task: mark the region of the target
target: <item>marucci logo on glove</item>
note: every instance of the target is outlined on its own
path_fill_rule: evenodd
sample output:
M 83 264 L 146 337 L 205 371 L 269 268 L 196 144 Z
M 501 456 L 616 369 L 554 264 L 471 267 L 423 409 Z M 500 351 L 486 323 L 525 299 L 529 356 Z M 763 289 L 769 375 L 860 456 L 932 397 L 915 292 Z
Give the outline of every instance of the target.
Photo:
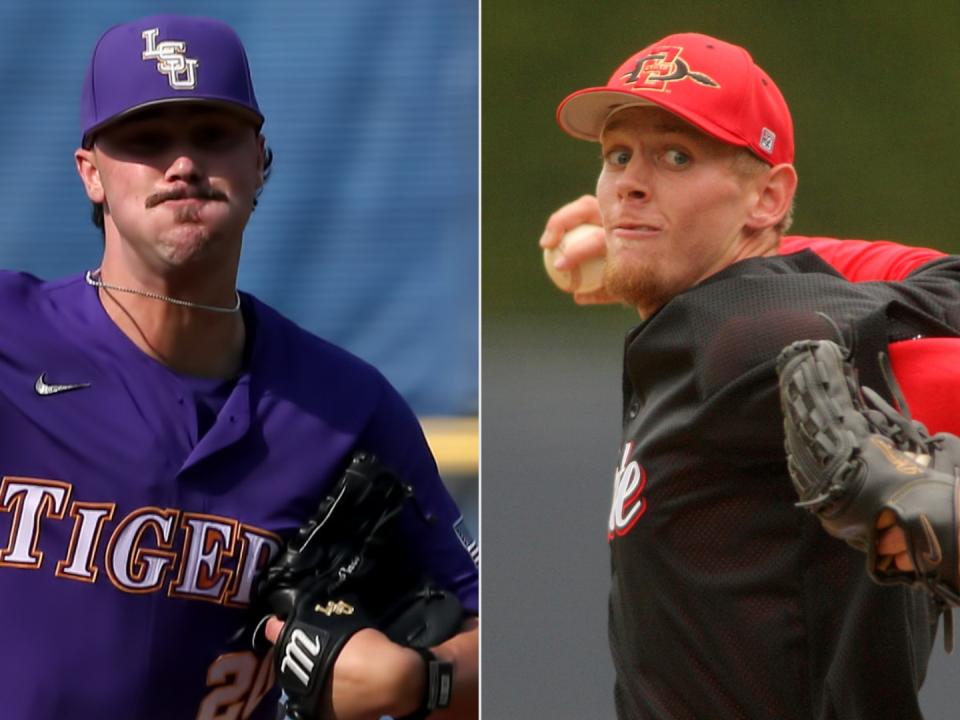
M 290 671 L 301 683 L 305 687 L 309 686 L 310 677 L 322 647 L 319 637 L 310 638 L 304 631 L 297 629 L 292 633 L 284 648 L 284 655 L 280 665 L 281 674 Z

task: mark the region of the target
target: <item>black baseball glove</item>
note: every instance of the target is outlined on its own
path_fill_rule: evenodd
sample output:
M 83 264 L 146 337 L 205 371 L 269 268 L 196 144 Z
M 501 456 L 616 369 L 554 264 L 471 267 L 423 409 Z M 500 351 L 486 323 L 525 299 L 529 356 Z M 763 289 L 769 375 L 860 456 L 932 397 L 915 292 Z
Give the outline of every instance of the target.
M 801 341 L 784 348 L 777 361 L 789 472 L 800 500 L 799 505 L 816 514 L 827 531 L 867 554 L 867 571 L 877 583 L 904 583 L 925 586 L 942 605 L 960 606 L 960 573 L 958 553 L 958 509 L 960 478 L 960 438 L 943 432 L 931 437 L 923 426 L 895 410 L 875 392 L 859 384 L 854 370 L 839 346 L 829 341 Z M 876 519 L 883 510 L 891 511 L 906 537 L 908 553 L 916 570 L 912 573 L 878 565 Z
M 460 627 L 462 610 L 456 596 L 440 588 L 414 568 L 394 528 L 396 516 L 412 498 L 412 489 L 370 455 L 357 454 L 308 522 L 297 531 L 259 579 L 253 604 L 254 616 L 253 643 L 256 650 L 264 651 L 270 647 L 263 634 L 267 619 L 273 614 L 286 622 L 275 646 L 275 666 L 279 683 L 287 697 L 284 713 L 295 720 L 320 719 L 334 662 L 349 638 L 362 628 L 373 627 L 385 633 L 394 642 L 416 648 L 427 648 L 453 636 Z

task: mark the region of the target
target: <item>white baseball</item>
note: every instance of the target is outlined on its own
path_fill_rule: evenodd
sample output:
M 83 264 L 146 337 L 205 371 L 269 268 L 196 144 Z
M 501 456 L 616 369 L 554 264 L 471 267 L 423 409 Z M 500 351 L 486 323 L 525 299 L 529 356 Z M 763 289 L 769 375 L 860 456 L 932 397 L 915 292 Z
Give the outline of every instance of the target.
M 544 249 L 544 263 L 547 274 L 558 288 L 566 292 L 593 292 L 603 288 L 605 256 L 591 257 L 570 270 L 559 271 L 553 266 L 559 255 L 582 243 L 587 242 L 591 235 L 602 228 L 597 225 L 586 223 L 573 228 L 564 235 L 558 246 Z

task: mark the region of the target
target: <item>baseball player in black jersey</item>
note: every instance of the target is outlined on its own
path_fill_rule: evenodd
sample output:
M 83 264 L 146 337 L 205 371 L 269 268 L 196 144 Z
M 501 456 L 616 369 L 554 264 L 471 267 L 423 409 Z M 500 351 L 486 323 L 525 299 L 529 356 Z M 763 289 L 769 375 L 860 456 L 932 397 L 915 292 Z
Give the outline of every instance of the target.
M 929 594 L 904 586 L 880 587 L 866 575 L 863 555 L 825 532 L 815 517 L 795 507 L 797 498 L 787 471 L 775 359 L 783 348 L 798 339 L 830 339 L 848 347 L 866 385 L 885 387 L 877 356 L 893 343 L 920 336 L 957 336 L 960 325 L 960 258 L 936 256 L 916 267 L 899 282 L 851 283 L 813 251 L 781 255 L 781 235 L 789 223 L 796 186 L 792 118 L 778 87 L 744 49 L 701 34 L 672 35 L 641 50 L 617 68 L 606 85 L 573 92 L 557 109 L 558 124 L 573 137 L 602 143 L 602 164 L 596 193 L 606 238 L 605 293 L 636 308 L 642 322 L 626 336 L 623 388 L 623 436 L 616 467 L 608 533 L 612 556 L 609 635 L 616 672 L 615 701 L 620 719 L 902 720 L 921 717 L 917 698 L 939 618 Z

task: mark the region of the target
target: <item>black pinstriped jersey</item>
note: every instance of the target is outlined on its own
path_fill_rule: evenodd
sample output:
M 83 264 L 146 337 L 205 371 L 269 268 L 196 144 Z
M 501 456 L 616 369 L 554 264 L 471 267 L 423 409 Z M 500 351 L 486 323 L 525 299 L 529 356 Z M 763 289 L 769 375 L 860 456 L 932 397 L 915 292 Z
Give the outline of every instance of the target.
M 922 591 L 874 585 L 865 574 L 865 556 L 826 534 L 812 515 L 795 507 L 796 498 L 786 471 L 774 359 L 784 346 L 800 338 L 838 338 L 852 347 L 866 385 L 879 386 L 877 354 L 890 341 L 925 335 L 955 335 L 960 325 L 960 259 L 948 258 L 926 264 L 902 283 L 848 283 L 810 251 L 785 257 L 757 258 L 735 264 L 675 298 L 628 335 L 625 347 L 623 441 L 619 452 L 609 526 L 612 566 L 609 633 L 616 671 L 616 704 L 620 720 L 658 719 L 905 720 L 921 717 L 917 698 L 936 630 L 937 614 Z

